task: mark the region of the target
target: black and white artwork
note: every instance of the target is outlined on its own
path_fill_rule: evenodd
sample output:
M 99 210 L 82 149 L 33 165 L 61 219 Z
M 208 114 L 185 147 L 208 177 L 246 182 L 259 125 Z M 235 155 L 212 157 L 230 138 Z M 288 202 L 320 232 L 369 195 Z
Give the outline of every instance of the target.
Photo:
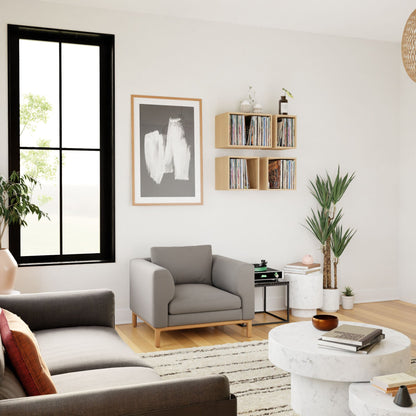
M 202 204 L 202 176 L 201 119 L 202 103 L 200 99 L 157 97 L 142 96 L 132 95 L 132 132 L 133 154 L 133 205 L 170 204 Z

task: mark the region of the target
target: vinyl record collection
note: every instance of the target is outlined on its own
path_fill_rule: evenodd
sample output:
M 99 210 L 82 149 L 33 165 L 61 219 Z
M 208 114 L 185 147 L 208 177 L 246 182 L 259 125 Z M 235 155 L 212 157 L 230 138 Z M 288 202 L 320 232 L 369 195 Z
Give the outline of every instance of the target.
M 249 116 L 233 114 L 230 117 L 230 144 L 240 146 L 258 146 L 271 147 L 271 118 L 268 116 Z
M 288 159 L 276 159 L 274 160 L 269 160 L 269 189 L 295 189 L 295 161 Z

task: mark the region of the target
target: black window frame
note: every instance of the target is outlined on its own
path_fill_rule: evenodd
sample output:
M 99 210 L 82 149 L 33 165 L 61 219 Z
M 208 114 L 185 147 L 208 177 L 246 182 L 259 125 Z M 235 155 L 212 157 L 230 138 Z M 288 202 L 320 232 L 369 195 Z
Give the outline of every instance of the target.
M 9 249 L 20 266 L 115 262 L 115 130 L 114 117 L 115 113 L 114 74 L 114 35 L 17 25 L 8 24 L 8 115 L 9 137 L 9 174 L 14 171 L 20 171 L 20 99 L 19 76 L 19 39 L 59 42 L 60 46 L 60 62 L 61 60 L 61 43 L 69 43 L 99 46 L 100 50 L 100 215 L 100 253 L 63 254 L 62 213 L 62 174 L 60 179 L 60 255 L 50 255 L 21 256 L 20 226 L 12 224 L 9 228 Z M 60 120 L 59 147 L 60 155 L 65 148 L 62 145 L 62 113 L 60 108 Z M 60 65 L 60 80 L 59 90 L 60 103 L 62 95 L 61 84 L 62 74 Z M 71 148 L 71 150 L 86 150 L 82 149 Z M 60 171 L 63 165 L 60 163 Z

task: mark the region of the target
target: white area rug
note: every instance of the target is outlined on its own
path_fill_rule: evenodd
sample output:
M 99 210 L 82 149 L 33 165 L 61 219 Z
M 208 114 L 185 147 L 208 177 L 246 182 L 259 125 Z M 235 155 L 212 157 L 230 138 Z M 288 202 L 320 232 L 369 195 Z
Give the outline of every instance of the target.
M 268 358 L 268 341 L 254 341 L 203 347 L 165 351 L 143 354 L 139 355 L 144 359 L 165 379 L 215 374 L 224 374 L 230 379 L 231 392 L 237 396 L 238 415 L 267 416 L 277 415 L 292 416 L 298 415 L 290 408 L 290 374 L 272 365 Z M 412 359 L 411 374 L 416 375 L 416 359 Z
M 268 359 L 268 341 L 254 341 L 213 346 L 174 350 L 142 354 L 139 355 L 144 359 L 165 379 L 215 374 L 224 374 L 230 379 L 231 392 L 237 396 L 238 415 L 264 416 L 279 415 L 291 416 L 297 414 L 290 408 L 290 374 L 273 366 Z

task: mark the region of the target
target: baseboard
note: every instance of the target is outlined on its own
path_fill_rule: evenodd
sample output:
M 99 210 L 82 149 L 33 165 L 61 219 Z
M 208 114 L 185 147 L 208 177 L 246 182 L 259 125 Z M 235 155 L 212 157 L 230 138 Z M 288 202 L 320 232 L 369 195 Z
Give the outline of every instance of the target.
M 399 294 L 399 289 L 396 287 L 391 287 L 389 288 L 365 289 L 360 290 L 355 293 L 355 303 L 378 302 L 383 301 L 387 301 L 396 300 L 400 299 Z
M 127 308 L 123 308 L 123 309 L 120 308 L 115 310 L 115 321 L 116 325 L 124 324 L 128 324 L 132 322 L 132 314 L 131 310 Z
M 355 294 L 355 303 L 359 303 L 376 302 L 396 300 L 400 299 L 399 294 L 398 288 L 394 287 L 388 288 L 366 289 L 358 290 Z M 286 308 L 286 300 L 284 295 L 276 296 L 270 296 L 268 292 L 267 301 L 267 310 L 271 311 L 276 310 L 282 310 Z M 263 309 L 263 301 L 262 294 L 256 296 L 255 303 L 256 309 L 254 310 L 258 311 Z

